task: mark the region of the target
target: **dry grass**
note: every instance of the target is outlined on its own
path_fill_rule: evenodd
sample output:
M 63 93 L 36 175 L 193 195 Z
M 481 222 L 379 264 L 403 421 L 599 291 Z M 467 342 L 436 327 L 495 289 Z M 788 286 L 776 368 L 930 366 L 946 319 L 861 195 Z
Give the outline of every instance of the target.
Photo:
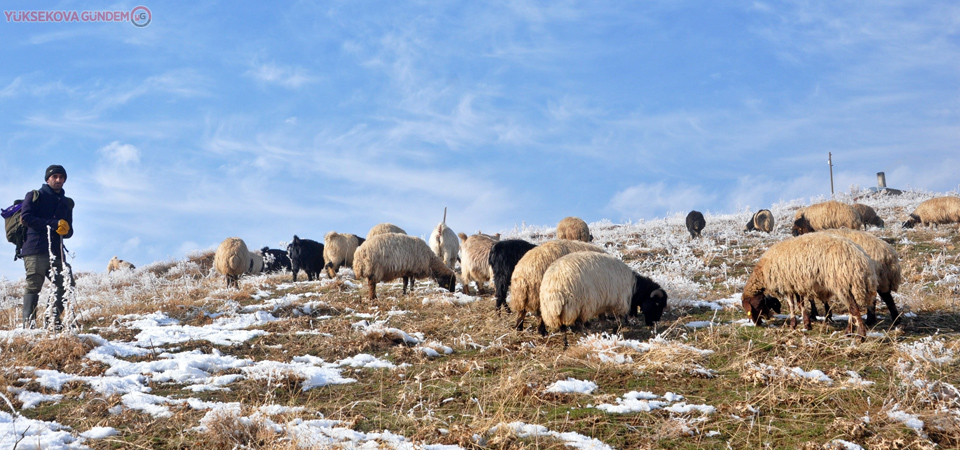
M 304 380 L 292 373 L 267 380 L 244 379 L 230 385 L 230 390 L 189 393 L 176 384 L 153 383 L 151 394 L 218 402 L 239 402 L 243 407 L 211 414 L 182 405 L 169 405 L 173 417 L 159 419 L 134 410 L 111 413 L 121 398 L 99 396 L 81 382 L 65 386 L 63 401 L 20 412 L 28 417 L 57 421 L 80 431 L 94 426 L 115 426 L 121 436 L 87 443 L 98 448 L 296 448 L 278 427 L 294 419 L 326 418 L 363 433 L 390 431 L 414 442 L 479 448 L 477 437 L 483 437 L 486 448 L 569 448 L 557 435 L 520 436 L 507 425 L 514 422 L 543 426 L 553 433 L 580 433 L 619 448 L 838 448 L 837 439 L 876 449 L 956 448 L 960 443 L 960 393 L 951 388 L 960 385 L 957 357 L 937 363 L 936 356 L 950 356 L 960 351 L 956 284 L 942 283 L 944 267 L 958 264 L 958 236 L 942 230 L 921 230 L 909 235 L 914 244 L 896 244 L 907 278 L 896 299 L 911 314 L 899 329 L 859 343 L 843 334 L 845 323 L 818 323 L 808 332 L 781 328 L 779 320 L 770 327 L 744 327 L 731 323 L 742 319 L 740 310 L 670 308 L 656 331 L 635 323 L 623 329 L 620 341 L 603 335 L 617 332 L 616 321 L 595 321 L 587 330 L 592 336 L 570 335 L 571 348 L 563 350 L 561 336 L 512 331 L 512 314 L 494 314 L 492 298 L 459 306 L 449 302 L 423 303 L 443 297 L 422 280 L 413 294 L 402 297 L 397 283 L 382 285 L 377 302 L 365 299 L 365 288 L 353 289 L 343 282 L 290 284 L 290 275 L 243 279 L 240 290 L 224 290 L 222 278 L 207 276 L 207 256 L 199 256 L 188 265 L 170 263 L 148 268 L 165 281 L 147 290 L 130 289 L 139 281 L 127 280 L 104 287 L 103 299 L 83 321 L 84 330 L 114 340 L 133 340 L 137 332 L 116 321 L 117 316 L 161 311 L 185 325 L 203 326 L 212 323 L 209 313 L 229 311 L 268 300 L 296 294 L 300 298 L 271 312 L 279 320 L 260 327 L 268 333 L 237 346 L 217 346 L 205 341 L 184 343 L 161 350 L 215 352 L 258 361 L 290 362 L 294 356 L 311 355 L 330 363 L 366 353 L 396 365 L 394 369 L 342 368 L 342 375 L 357 382 L 304 390 Z M 87 339 L 63 337 L 0 341 L 0 354 L 7 369 L 0 371 L 0 390 L 25 387 L 46 392 L 28 379 L 30 366 L 89 376 L 102 375 L 107 367 L 83 357 L 93 346 Z M 705 300 L 729 297 L 737 288 L 726 280 L 744 276 L 763 249 L 752 238 L 728 242 L 724 251 L 692 250 Z M 631 391 L 683 394 L 685 403 L 715 406 L 714 414 L 668 412 L 663 409 L 623 414 L 605 413 L 595 406 L 616 403 Z M 433 358 L 391 330 L 364 332 L 357 323 L 383 321 L 385 327 L 419 335 L 423 343 L 453 348 L 453 353 Z M 590 395 L 547 393 L 548 385 L 569 378 L 594 381 L 598 389 Z M 666 258 L 664 251 L 624 247 L 623 259 L 640 263 Z M 887 414 L 894 405 L 925 422 L 923 436 Z M 266 405 L 302 407 L 302 412 L 273 416 L 258 415 L 257 408 Z M 690 330 L 686 322 L 711 320 L 725 325 Z M 796 374 L 820 371 L 830 383 Z M 640 341 L 644 348 L 617 345 L 624 339 Z M 850 383 L 851 372 L 873 384 Z M 916 345 L 933 354 L 928 358 L 916 356 Z M 884 330 L 891 324 L 886 317 L 875 329 Z

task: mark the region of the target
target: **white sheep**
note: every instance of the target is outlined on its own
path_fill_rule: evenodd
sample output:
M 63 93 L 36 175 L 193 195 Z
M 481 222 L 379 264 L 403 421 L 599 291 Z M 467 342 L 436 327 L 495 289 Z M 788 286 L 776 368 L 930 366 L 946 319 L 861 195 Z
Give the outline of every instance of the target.
M 389 223 L 381 223 L 371 228 L 366 237 L 367 241 L 376 235 L 386 233 L 392 233 L 407 234 L 404 230 L 397 226 Z
M 848 239 L 825 233 L 812 233 L 774 244 L 760 258 L 745 285 L 742 296 L 742 306 L 754 323 L 759 324 L 762 316 L 768 315 L 776 298 L 786 299 L 789 309 L 789 317 L 785 324 L 795 328 L 797 311 L 802 311 L 804 327 L 811 329 L 810 318 L 804 305 L 816 299 L 824 300 L 835 297 L 847 303 L 849 314 L 847 333 L 851 333 L 855 325 L 859 335 L 863 339 L 866 330 L 860 311 L 861 305 L 868 305 L 877 290 L 876 263 L 855 243 Z
M 453 271 L 456 265 L 460 248 L 459 240 L 456 233 L 444 223 L 439 223 L 433 230 L 429 239 L 429 246 L 434 253 L 443 260 L 445 265 Z
M 570 240 L 557 240 L 544 243 L 526 252 L 516 265 L 511 278 L 509 308 L 517 313 L 515 327 L 518 331 L 523 329 L 523 323 L 527 313 L 539 316 L 540 312 L 540 288 L 543 275 L 549 265 L 561 257 L 574 252 L 583 251 L 604 252 L 601 248 L 585 242 Z M 538 329 L 541 333 L 545 333 L 544 322 L 540 319 Z
M 237 237 L 231 237 L 224 240 L 217 248 L 214 258 L 214 269 L 225 276 L 227 286 L 239 287 L 239 279 L 241 275 L 260 273 L 263 268 L 263 258 L 260 254 L 249 251 L 244 241 Z
M 462 287 L 464 294 L 469 294 L 469 282 L 476 282 L 478 294 L 485 295 L 483 283 L 493 279 L 493 272 L 489 262 L 489 258 L 490 250 L 496 241 L 482 234 L 477 234 L 469 236 L 463 233 L 459 233 L 459 237 L 461 241 L 461 269 Z
M 570 253 L 558 259 L 549 266 L 543 276 L 540 289 L 540 312 L 545 328 L 564 330 L 564 347 L 567 345 L 566 328 L 575 325 L 580 325 L 602 314 L 612 314 L 618 317 L 637 316 L 640 308 L 649 327 L 659 320 L 667 303 L 667 294 L 657 283 L 632 271 L 624 262 L 613 256 L 603 253 L 586 251 Z
M 397 233 L 382 233 L 367 240 L 357 249 L 354 259 L 353 268 L 357 279 L 367 279 L 370 291 L 370 300 L 376 299 L 376 283 L 384 281 L 389 281 L 399 278 L 403 278 L 403 294 L 406 294 L 408 282 L 412 290 L 414 279 L 420 279 L 432 276 L 439 285 L 453 293 L 456 280 L 456 273 L 447 267 L 441 259 L 431 251 L 426 242 L 419 238 Z
M 354 259 L 354 253 L 364 239 L 352 234 L 341 234 L 334 231 L 330 231 L 325 236 L 323 250 L 323 258 L 326 262 L 324 269 L 330 279 L 335 279 L 341 266 L 352 267 Z

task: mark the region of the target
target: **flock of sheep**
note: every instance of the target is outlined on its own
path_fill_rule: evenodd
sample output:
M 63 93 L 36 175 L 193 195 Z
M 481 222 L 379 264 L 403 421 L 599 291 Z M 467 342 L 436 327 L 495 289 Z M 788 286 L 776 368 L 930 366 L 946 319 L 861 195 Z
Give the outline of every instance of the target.
M 820 301 L 829 317 L 829 300 L 834 298 L 845 303 L 849 312 L 847 334 L 856 332 L 861 339 L 865 337 L 866 327 L 876 323 L 875 301 L 878 294 L 884 302 L 895 326 L 901 318 L 891 295 L 901 286 L 902 278 L 898 255 L 892 245 L 860 229 L 870 223 L 883 228 L 883 222 L 869 206 L 828 201 L 797 210 L 792 228 L 794 238 L 774 244 L 760 258 L 747 281 L 742 294 L 742 306 L 750 318 L 758 324 L 773 311 L 780 313 L 781 299 L 786 301 L 789 313 L 786 325 L 796 327 L 799 313 L 806 329 L 811 329 L 811 317 L 817 316 L 816 301 Z M 922 202 L 902 226 L 911 229 L 915 224 L 934 225 L 960 222 L 960 197 L 939 197 Z M 860 313 L 864 308 L 867 312 L 866 321 Z M 752 225 L 757 226 L 755 216 Z
M 428 242 L 409 235 L 399 227 L 386 223 L 374 226 L 364 238 L 353 234 L 327 233 L 323 243 L 295 236 L 285 251 L 266 248 L 251 252 L 239 237 L 226 238 L 215 251 L 214 269 L 225 276 L 228 286 L 237 286 L 240 276 L 268 271 L 291 270 L 294 282 L 302 269 L 310 280 L 318 279 L 324 271 L 330 279 L 337 278 L 340 267 L 351 267 L 357 279 L 366 281 L 370 300 L 377 299 L 376 284 L 401 278 L 403 295 L 416 279 L 431 278 L 442 288 L 453 292 L 459 278 L 464 294 L 469 294 L 473 282 L 479 295 L 484 295 L 484 282 L 494 282 L 495 308 L 516 314 L 515 328 L 522 331 L 527 314 L 539 319 L 536 329 L 545 336 L 548 329 L 565 331 L 606 313 L 621 319 L 642 315 L 648 327 L 660 319 L 667 302 L 667 294 L 656 282 L 631 270 L 624 262 L 595 245 L 586 222 L 570 216 L 557 225 L 556 239 L 538 245 L 519 239 L 500 240 L 500 235 L 456 233 L 443 221 L 434 228 Z M 902 281 L 898 256 L 892 245 L 861 229 L 868 224 L 883 227 L 884 223 L 870 206 L 827 201 L 798 210 L 791 229 L 794 238 L 774 244 L 763 254 L 752 271 L 742 293 L 742 307 L 756 325 L 780 311 L 784 301 L 789 314 L 786 325 L 796 327 L 798 315 L 809 330 L 819 301 L 829 317 L 831 298 L 844 302 L 849 312 L 848 332 L 865 336 L 865 327 L 876 323 L 875 298 L 879 294 L 896 325 L 900 317 L 891 293 L 897 291 Z M 960 223 L 960 197 L 940 197 L 921 203 L 902 226 Z M 766 208 L 755 213 L 744 229 L 771 232 L 774 228 L 774 215 Z M 702 214 L 692 210 L 685 220 L 692 238 L 698 238 L 706 224 Z M 114 257 L 110 267 L 120 264 Z M 865 322 L 861 310 L 868 312 Z
M 473 283 L 479 295 L 484 295 L 484 284 L 492 281 L 495 287 L 496 309 L 517 313 L 516 328 L 522 330 L 527 313 L 540 320 L 536 327 L 544 336 L 549 328 L 564 331 L 604 314 L 612 314 L 621 319 L 643 315 L 648 326 L 659 320 L 666 306 L 667 294 L 656 282 L 633 271 L 622 261 L 590 243 L 593 238 L 586 223 L 581 218 L 567 217 L 558 224 L 556 240 L 537 245 L 520 239 L 501 240 L 499 235 L 456 233 L 443 221 L 434 228 L 428 242 L 407 234 L 402 228 L 386 223 L 373 227 L 365 237 L 333 231 L 326 234 L 323 243 L 295 236 L 285 251 L 266 248 L 251 252 L 241 238 L 227 238 L 219 245 L 214 256 L 214 270 L 225 276 L 228 287 L 237 287 L 241 276 L 265 271 L 290 270 L 295 283 L 300 269 L 306 273 L 308 280 L 318 279 L 324 271 L 330 279 L 336 278 L 341 267 L 351 267 L 357 279 L 366 281 L 370 300 L 377 299 L 376 288 L 378 283 L 401 279 L 404 296 L 416 279 L 432 278 L 440 287 L 453 293 L 459 278 L 464 293 L 469 294 Z M 507 305 L 507 292 L 513 292 Z

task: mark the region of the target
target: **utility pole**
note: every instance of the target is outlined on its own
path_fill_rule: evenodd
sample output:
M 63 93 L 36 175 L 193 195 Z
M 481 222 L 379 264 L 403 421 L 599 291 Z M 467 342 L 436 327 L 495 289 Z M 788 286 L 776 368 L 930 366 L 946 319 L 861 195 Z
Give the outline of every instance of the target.
M 831 196 L 831 199 L 834 195 L 834 184 L 832 166 L 832 152 L 828 152 L 828 163 L 830 171 Z

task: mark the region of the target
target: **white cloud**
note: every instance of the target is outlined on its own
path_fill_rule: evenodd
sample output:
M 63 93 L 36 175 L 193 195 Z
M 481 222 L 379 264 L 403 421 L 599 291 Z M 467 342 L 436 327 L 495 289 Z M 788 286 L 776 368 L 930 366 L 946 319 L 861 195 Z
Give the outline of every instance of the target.
M 118 140 L 113 142 L 102 148 L 98 151 L 104 156 L 106 163 L 113 165 L 123 165 L 138 164 L 140 159 L 140 152 L 135 146 L 128 144 L 121 144 Z
M 271 84 L 276 84 L 287 88 L 294 89 L 299 88 L 305 85 L 319 81 L 318 77 L 311 75 L 309 71 L 301 67 L 291 66 L 283 66 L 271 63 L 258 63 L 246 72 L 247 75 L 259 81 Z

